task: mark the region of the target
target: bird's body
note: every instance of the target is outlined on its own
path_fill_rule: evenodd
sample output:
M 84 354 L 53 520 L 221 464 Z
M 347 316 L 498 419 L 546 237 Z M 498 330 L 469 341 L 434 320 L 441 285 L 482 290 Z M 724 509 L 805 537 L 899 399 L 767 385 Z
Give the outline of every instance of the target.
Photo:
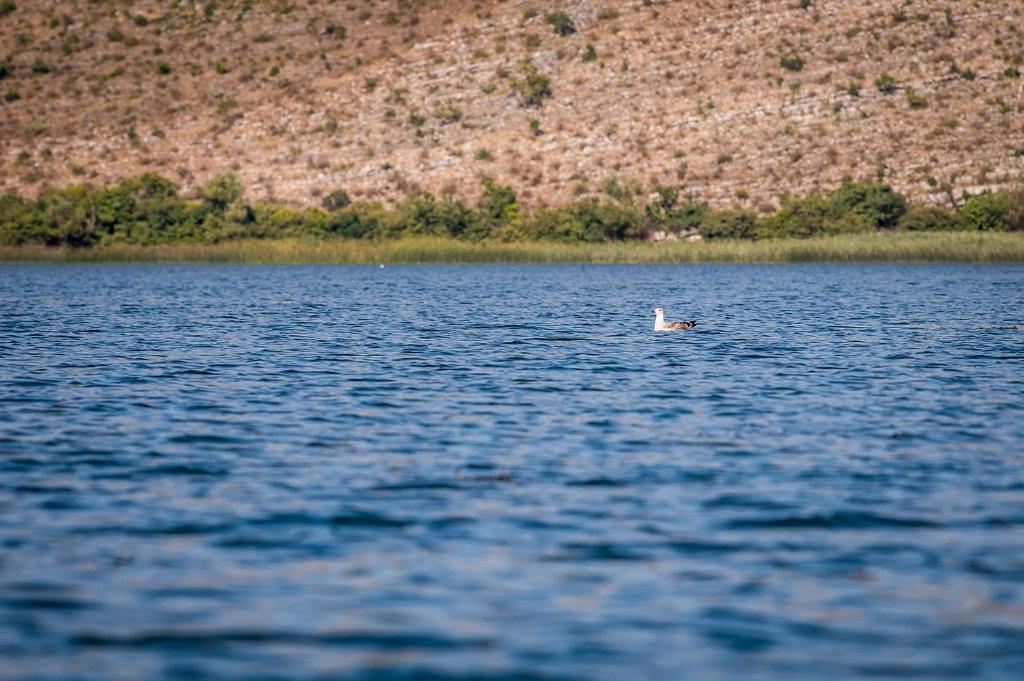
M 664 317 L 664 310 L 661 308 L 657 308 L 653 311 L 656 317 L 654 327 L 654 331 L 679 330 L 689 330 L 695 327 L 697 324 L 696 320 L 673 322 L 665 322 Z

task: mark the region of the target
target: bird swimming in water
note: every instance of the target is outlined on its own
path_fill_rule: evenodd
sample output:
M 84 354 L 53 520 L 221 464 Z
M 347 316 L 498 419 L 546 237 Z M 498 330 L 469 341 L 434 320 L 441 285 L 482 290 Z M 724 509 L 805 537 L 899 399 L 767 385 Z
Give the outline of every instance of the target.
M 664 311 L 661 307 L 652 310 L 656 317 L 654 327 L 654 331 L 674 330 L 689 330 L 695 327 L 698 323 L 694 320 L 675 322 L 665 322 L 664 317 Z

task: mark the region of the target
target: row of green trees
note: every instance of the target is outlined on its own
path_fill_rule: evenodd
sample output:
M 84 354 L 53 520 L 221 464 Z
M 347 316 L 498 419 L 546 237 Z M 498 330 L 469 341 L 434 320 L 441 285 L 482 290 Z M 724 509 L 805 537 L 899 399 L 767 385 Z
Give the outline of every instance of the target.
M 242 238 L 327 237 L 384 239 L 428 235 L 470 240 L 545 240 L 594 242 L 645 238 L 658 231 L 677 234 L 697 232 L 706 238 L 762 239 L 893 230 L 1024 230 L 1024 189 L 968 196 L 957 209 L 913 205 L 884 183 L 847 182 L 833 192 L 800 198 L 784 197 L 778 211 L 767 216 L 740 209 L 720 210 L 681 196 L 677 188 L 657 187 L 649 197 L 635 185 L 613 179 L 606 182 L 601 195 L 560 207 L 523 210 L 512 188 L 488 181 L 474 207 L 450 197 L 439 198 L 429 193 L 417 194 L 390 208 L 374 203 L 352 203 L 344 191 L 333 192 L 323 200 L 323 208 L 297 210 L 275 205 L 245 202 L 243 185 L 234 174 L 219 175 L 204 187 L 198 200 L 183 199 L 176 184 L 155 174 L 146 174 L 97 191 L 80 185 L 42 191 L 35 201 L 11 194 L 0 196 L 0 243 L 82 247 L 113 243 L 214 242 Z

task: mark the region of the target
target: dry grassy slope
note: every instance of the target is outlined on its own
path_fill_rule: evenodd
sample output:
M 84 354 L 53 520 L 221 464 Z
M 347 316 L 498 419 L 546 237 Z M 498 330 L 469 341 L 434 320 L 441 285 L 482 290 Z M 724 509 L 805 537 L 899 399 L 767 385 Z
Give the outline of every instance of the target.
M 0 92 L 18 92 L 19 101 L 0 101 L 0 189 L 32 193 L 43 185 L 82 181 L 98 185 L 151 169 L 194 189 L 216 172 L 232 168 L 245 180 L 250 198 L 314 204 L 323 193 L 343 187 L 355 197 L 388 201 L 420 188 L 475 197 L 485 176 L 511 185 L 530 201 L 554 203 L 597 190 L 608 175 L 678 185 L 712 203 L 768 207 L 781 192 L 803 193 L 836 185 L 845 177 L 883 177 L 911 196 L 943 201 L 950 185 L 959 191 L 1002 186 L 1024 175 L 1024 79 L 1005 74 L 1024 58 L 1024 5 L 1018 0 L 880 0 L 869 3 L 817 0 L 806 10 L 795 0 L 562 1 L 269 0 L 197 2 L 16 0 L 17 10 L 0 18 L 0 60 L 9 55 L 15 72 L 0 83 Z M 509 81 L 526 58 L 551 77 L 554 94 L 539 110 L 521 108 Z M 546 10 L 567 10 L 580 31 L 561 38 L 543 21 Z M 887 71 L 902 89 L 884 96 L 873 83 Z M 802 71 L 785 71 L 779 58 L 797 55 L 806 62 Z M 902 87 L 910 85 L 927 106 L 912 108 Z M 582 60 L 587 44 L 594 45 L 598 60 Z M 37 59 L 52 67 L 49 73 L 32 72 Z M 448 123 L 440 116 L 455 109 L 462 118 Z M 539 120 L 541 135 L 531 132 L 529 119 Z M 325 29 L 344 25 L 345 39 Z

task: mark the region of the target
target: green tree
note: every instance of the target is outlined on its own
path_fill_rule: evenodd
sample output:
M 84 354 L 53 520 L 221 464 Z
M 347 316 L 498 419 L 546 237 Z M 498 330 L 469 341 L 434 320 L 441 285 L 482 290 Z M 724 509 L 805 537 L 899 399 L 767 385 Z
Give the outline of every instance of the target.
M 85 247 L 95 242 L 98 236 L 96 229 L 96 208 L 93 198 L 85 187 L 80 185 L 73 185 L 61 189 L 47 188 L 42 191 L 39 198 L 39 205 L 43 213 L 43 219 L 47 229 L 47 242 L 54 245 L 61 244 L 77 247 Z
M 11 245 L 34 243 L 46 243 L 48 239 L 48 232 L 43 215 L 36 202 L 30 201 L 12 194 L 0 195 L 0 244 Z
M 959 211 L 967 229 L 987 231 L 1007 231 L 1024 229 L 1019 206 L 1020 193 L 1004 192 L 986 192 L 969 197 Z
M 751 211 L 739 210 L 722 210 L 720 211 L 712 211 L 700 222 L 699 233 L 704 237 L 710 239 L 741 239 L 752 238 L 756 235 L 757 221 L 757 215 Z
M 965 224 L 957 212 L 948 209 L 935 206 L 911 206 L 899 220 L 896 226 L 899 230 L 914 231 L 950 231 L 963 229 Z
M 202 198 L 208 207 L 217 212 L 223 212 L 230 206 L 240 203 L 244 195 L 244 188 L 238 177 L 233 173 L 221 173 L 212 178 L 202 190 Z
M 907 211 L 907 203 L 904 197 L 892 190 L 889 185 L 882 183 L 846 182 L 829 196 L 835 207 L 837 215 L 852 213 L 862 217 L 870 224 L 877 228 L 886 229 L 894 227 L 900 218 Z

